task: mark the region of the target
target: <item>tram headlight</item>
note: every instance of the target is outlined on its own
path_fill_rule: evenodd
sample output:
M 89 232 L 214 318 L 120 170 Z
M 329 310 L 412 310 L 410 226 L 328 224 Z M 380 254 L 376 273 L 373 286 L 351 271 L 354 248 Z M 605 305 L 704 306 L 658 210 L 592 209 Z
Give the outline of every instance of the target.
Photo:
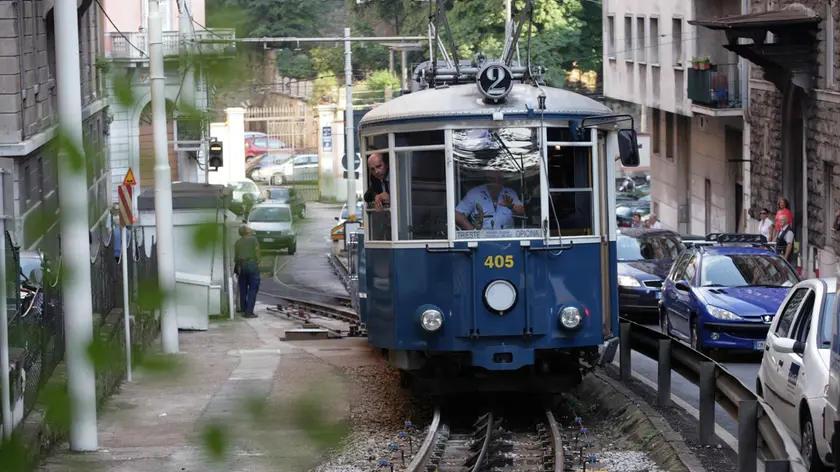
M 486 286 L 484 293 L 484 299 L 487 307 L 496 312 L 503 313 L 512 308 L 516 302 L 517 294 L 515 287 L 509 282 L 505 280 L 494 280 Z
M 429 332 L 434 332 L 438 330 L 442 327 L 443 321 L 443 315 L 439 310 L 429 309 L 424 311 L 421 315 L 420 319 L 421 325 L 423 329 Z
M 560 323 L 562 327 L 569 330 L 573 330 L 578 329 L 581 325 L 582 320 L 582 316 L 581 312 L 578 308 L 574 307 L 566 307 L 561 310 L 559 318 Z

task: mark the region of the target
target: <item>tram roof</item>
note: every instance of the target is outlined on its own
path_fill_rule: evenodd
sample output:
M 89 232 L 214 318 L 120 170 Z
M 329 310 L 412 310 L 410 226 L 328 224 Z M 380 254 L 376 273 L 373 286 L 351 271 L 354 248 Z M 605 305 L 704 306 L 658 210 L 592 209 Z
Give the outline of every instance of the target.
M 514 84 L 506 102 L 498 105 L 485 103 L 475 83 L 436 89 L 428 89 L 404 95 L 384 103 L 367 112 L 360 122 L 361 126 L 392 121 L 439 118 L 443 120 L 459 117 L 491 117 L 494 112 L 501 112 L 507 115 L 513 114 L 522 115 L 527 113 L 527 105 L 538 111 L 540 93 L 544 90 L 546 98 L 544 113 L 555 119 L 559 116 L 577 117 L 603 115 L 613 113 L 608 107 L 590 98 L 577 93 L 562 89 L 521 84 Z

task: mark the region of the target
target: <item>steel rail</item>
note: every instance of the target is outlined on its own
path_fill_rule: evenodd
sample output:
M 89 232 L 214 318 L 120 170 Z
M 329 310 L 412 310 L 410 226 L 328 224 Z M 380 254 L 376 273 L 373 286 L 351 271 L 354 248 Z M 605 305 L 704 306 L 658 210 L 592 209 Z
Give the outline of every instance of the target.
M 487 452 L 491 439 L 492 434 L 493 426 L 495 419 L 492 411 L 488 413 L 486 433 L 482 447 L 478 457 L 471 471 L 472 472 L 480 472 L 483 468 L 483 463 L 487 456 Z
M 756 401 L 759 406 L 759 414 L 757 420 L 758 439 L 765 458 L 769 460 L 789 460 L 791 472 L 807 472 L 800 452 L 793 440 L 785 431 L 785 426 L 769 405 L 760 397 L 752 391 L 722 365 L 709 357 L 693 349 L 681 341 L 643 325 L 621 318 L 621 323 L 630 323 L 630 348 L 658 362 L 658 351 L 655 347 L 660 340 L 671 340 L 671 359 L 672 369 L 696 385 L 699 385 L 700 372 L 702 363 L 712 363 L 715 367 L 715 400 L 730 416 L 739 421 L 739 406 L 741 401 Z
M 564 472 L 564 454 L 562 442 L 562 438 L 559 427 L 553 414 L 550 409 L 546 408 L 545 411 L 550 432 L 553 440 L 554 450 L 554 472 Z
M 434 450 L 437 436 L 441 427 L 441 416 L 440 407 L 436 406 L 434 412 L 433 418 L 426 436 L 423 442 L 406 469 L 407 472 L 426 472 L 428 463 Z
M 291 297 L 283 296 L 277 296 L 276 298 L 288 301 L 291 305 L 310 310 L 323 315 L 345 321 L 358 323 L 360 320 L 358 314 L 354 311 L 346 307 L 326 304 L 312 301 L 303 300 Z

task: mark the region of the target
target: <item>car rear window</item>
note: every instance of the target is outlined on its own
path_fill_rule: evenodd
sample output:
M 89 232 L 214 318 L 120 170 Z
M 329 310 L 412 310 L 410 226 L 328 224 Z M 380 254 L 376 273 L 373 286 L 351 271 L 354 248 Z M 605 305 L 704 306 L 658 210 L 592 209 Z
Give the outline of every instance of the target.
M 280 207 L 262 206 L 264 207 L 257 207 L 253 209 L 248 218 L 250 222 L 292 222 L 290 208 Z
M 831 345 L 833 329 L 833 323 L 835 319 L 835 308 L 834 310 L 835 293 L 827 293 L 821 312 L 819 337 L 817 341 L 819 346 L 823 348 L 829 348 Z
M 674 260 L 685 247 L 679 238 L 667 234 L 647 235 L 643 235 L 636 237 L 620 234 L 617 241 L 617 256 L 619 261 L 658 260 L 667 259 Z

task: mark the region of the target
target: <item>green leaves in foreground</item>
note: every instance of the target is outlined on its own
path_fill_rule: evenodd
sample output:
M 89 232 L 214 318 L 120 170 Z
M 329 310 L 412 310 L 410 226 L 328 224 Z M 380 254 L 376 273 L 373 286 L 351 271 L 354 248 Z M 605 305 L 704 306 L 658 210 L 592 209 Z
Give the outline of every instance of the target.
M 202 444 L 211 461 L 215 462 L 219 462 L 223 461 L 230 442 L 227 432 L 224 426 L 216 422 L 205 425 L 201 436 Z
M 208 252 L 213 251 L 215 247 L 220 245 L 222 240 L 222 224 L 214 221 L 210 221 L 196 225 L 193 234 L 192 242 L 194 249 L 198 252 Z

